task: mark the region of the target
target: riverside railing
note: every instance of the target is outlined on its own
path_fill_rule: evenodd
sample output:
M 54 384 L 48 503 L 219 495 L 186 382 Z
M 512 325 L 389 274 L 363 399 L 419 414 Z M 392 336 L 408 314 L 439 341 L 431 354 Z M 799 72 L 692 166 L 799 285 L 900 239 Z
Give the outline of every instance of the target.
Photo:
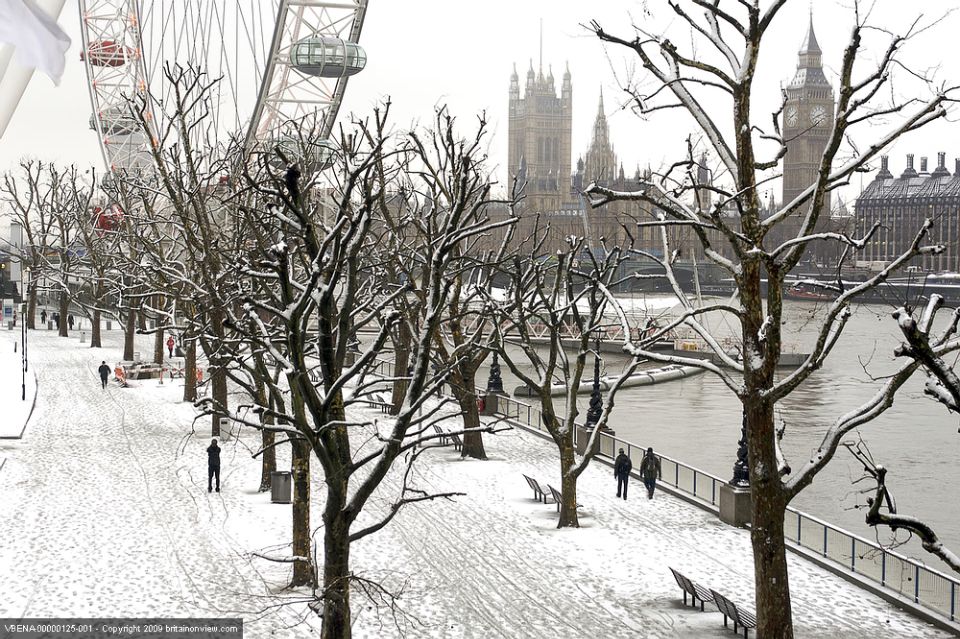
M 789 506 L 785 518 L 785 536 L 790 543 L 815 553 L 862 577 L 902 596 L 953 621 L 960 617 L 960 580 L 886 548 L 877 543 L 844 530 Z M 662 482 L 693 498 L 709 510 L 716 512 L 718 507 L 719 489 L 726 482 L 718 477 L 658 453 L 661 460 Z M 498 399 L 498 413 L 541 432 L 547 433 L 538 407 L 501 395 Z M 646 448 L 618 437 L 600 432 L 598 453 L 614 459 L 617 449 L 622 447 L 637 467 Z

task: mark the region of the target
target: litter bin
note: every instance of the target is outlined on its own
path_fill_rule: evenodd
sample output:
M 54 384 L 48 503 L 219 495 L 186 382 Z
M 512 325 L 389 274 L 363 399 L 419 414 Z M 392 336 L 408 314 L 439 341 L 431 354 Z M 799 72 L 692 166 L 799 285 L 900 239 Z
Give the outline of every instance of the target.
M 52 320 L 48 320 L 47 323 L 47 330 L 54 330 L 54 323 Z
M 271 499 L 272 503 L 281 503 L 286 504 L 291 503 L 292 485 L 292 476 L 290 471 L 273 471 L 271 474 Z

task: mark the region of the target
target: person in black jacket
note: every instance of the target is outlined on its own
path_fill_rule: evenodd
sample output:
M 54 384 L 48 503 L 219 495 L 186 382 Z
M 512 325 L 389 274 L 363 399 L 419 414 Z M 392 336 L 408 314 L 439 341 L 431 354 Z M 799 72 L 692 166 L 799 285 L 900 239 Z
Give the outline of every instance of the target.
M 105 389 L 108 379 L 110 372 L 110 368 L 103 360 L 98 370 L 102 385 L 102 388 Z
M 614 475 L 617 480 L 617 497 L 621 497 L 621 492 L 624 500 L 627 499 L 628 482 L 632 468 L 632 462 L 629 457 L 625 454 L 624 449 L 620 447 L 619 453 L 615 461 L 614 468 Z
M 213 491 L 212 482 L 215 475 L 216 478 L 216 491 L 220 492 L 220 449 L 218 445 L 217 439 L 213 438 L 211 445 L 207 448 L 208 460 L 208 493 Z
M 653 497 L 657 479 L 662 479 L 661 463 L 659 458 L 655 455 L 652 447 L 649 447 L 640 465 L 640 473 L 648 493 L 648 499 L 652 499 Z

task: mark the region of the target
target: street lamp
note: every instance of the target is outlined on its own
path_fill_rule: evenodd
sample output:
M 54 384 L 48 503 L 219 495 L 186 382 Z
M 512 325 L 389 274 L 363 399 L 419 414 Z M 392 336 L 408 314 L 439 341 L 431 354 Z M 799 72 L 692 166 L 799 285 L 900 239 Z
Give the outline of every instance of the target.
M 24 298 L 25 289 L 22 280 L 22 276 L 25 275 L 27 280 L 27 290 L 32 284 L 30 279 L 31 273 L 30 267 L 25 267 L 21 273 L 21 322 L 23 334 L 23 343 L 22 347 L 24 366 L 24 372 L 28 372 L 28 363 L 29 363 L 27 350 L 28 344 L 28 339 L 27 326 L 28 322 L 27 315 L 27 310 L 29 295 Z
M 22 378 L 22 401 L 26 401 L 25 381 L 27 369 L 26 336 L 26 322 L 23 318 L 26 311 L 26 303 L 21 303 L 21 334 Z
M 493 351 L 493 359 L 489 369 L 489 374 L 487 384 L 487 390 L 488 394 L 504 394 L 503 384 L 501 374 L 501 368 L 498 359 L 498 355 L 497 351 Z
M 734 465 L 734 472 L 733 477 L 730 482 L 731 486 L 742 488 L 749 488 L 750 484 L 749 477 L 748 452 L 747 435 L 747 417 L 744 412 L 742 419 L 741 437 L 738 443 L 737 459 Z
M 603 409 L 603 402 L 600 389 L 600 360 L 599 356 L 600 344 L 598 337 L 595 344 L 595 356 L 593 386 L 589 406 L 586 417 L 586 426 L 588 429 L 595 425 L 599 422 Z

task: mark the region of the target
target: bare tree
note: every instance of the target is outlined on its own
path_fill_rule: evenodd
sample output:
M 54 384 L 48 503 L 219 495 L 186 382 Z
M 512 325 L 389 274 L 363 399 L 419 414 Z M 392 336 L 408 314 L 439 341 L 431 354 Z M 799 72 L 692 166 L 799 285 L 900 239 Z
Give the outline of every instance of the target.
M 943 249 L 924 244 L 928 226 L 918 230 L 912 247 L 869 280 L 839 291 L 816 330 L 813 350 L 796 370 L 778 380 L 775 374 L 783 348 L 783 296 L 787 275 L 820 243 L 840 244 L 848 256 L 860 249 L 876 229 L 859 238 L 820 229 L 826 193 L 844 184 L 896 139 L 944 116 L 955 88 L 938 86 L 922 74 L 906 68 L 897 55 L 904 42 L 921 31 L 915 22 L 903 36 L 892 36 L 874 64 L 864 60 L 864 34 L 887 33 L 872 30 L 857 1 L 853 3 L 851 33 L 838 68 L 838 97 L 834 113 L 822 114 L 815 124 L 831 131 L 812 182 L 796 197 L 768 216 L 761 216 L 760 186 L 780 176 L 776 171 L 792 140 L 784 139 L 779 122 L 785 99 L 767 122 L 753 115 L 755 70 L 771 40 L 771 29 L 789 0 L 775 0 L 762 9 L 758 0 L 723 5 L 706 0 L 668 0 L 667 5 L 705 47 L 686 54 L 674 40 L 635 26 L 633 35 L 620 38 L 594 22 L 590 27 L 600 40 L 626 48 L 636 56 L 653 86 L 649 92 L 636 85 L 628 89 L 634 109 L 646 116 L 677 108 L 693 119 L 705 144 L 719 161 L 725 178 L 712 186 L 714 205 L 703 207 L 702 188 L 686 176 L 695 159 L 690 155 L 665 171 L 654 184 L 637 192 L 616 192 L 595 184 L 586 189 L 596 207 L 617 200 L 639 200 L 655 205 L 661 213 L 652 223 L 661 227 L 686 226 L 700 244 L 705 258 L 724 269 L 735 283 L 739 307 L 715 308 L 741 325 L 743 362 L 734 361 L 697 318 L 708 310 L 685 297 L 673 277 L 671 281 L 684 302 L 683 322 L 698 332 L 726 368 L 699 363 L 719 376 L 742 403 L 746 422 L 752 504 L 751 538 L 753 547 L 759 636 L 792 638 L 793 631 L 783 526 L 786 506 L 829 463 L 848 429 L 873 419 L 886 394 L 844 416 L 829 429 L 815 454 L 786 478 L 781 475 L 774 417 L 775 406 L 819 369 L 839 339 L 850 315 L 850 304 L 913 257 Z M 890 87 L 897 75 L 918 83 L 910 92 L 928 94 L 926 98 L 898 99 Z M 658 357 L 655 353 L 627 340 L 624 347 L 630 354 Z M 873 124 L 887 128 L 883 134 L 870 133 Z M 869 143 L 854 145 L 850 140 L 868 137 Z M 673 265 L 669 259 L 662 262 L 669 275 Z M 684 200 L 693 193 L 693 206 Z
M 409 138 L 393 147 L 385 133 L 388 108 L 376 111 L 372 121 L 357 122 L 357 134 L 341 136 L 340 160 L 324 176 L 333 182 L 324 206 L 318 205 L 311 172 L 302 173 L 296 163 L 266 180 L 249 180 L 266 208 L 248 211 L 261 226 L 274 230 L 274 241 L 258 255 L 238 260 L 234 280 L 245 283 L 239 293 L 243 304 L 227 309 L 227 339 L 247 344 L 246 352 L 236 349 L 237 358 L 264 351 L 283 370 L 279 378 L 262 377 L 269 394 L 290 397 L 283 412 L 270 405 L 257 405 L 257 413 L 274 415 L 277 432 L 308 447 L 324 478 L 323 538 L 317 607 L 323 616 L 323 638 L 351 636 L 350 590 L 355 578 L 349 567 L 352 543 L 380 530 L 407 504 L 451 497 L 456 493 L 427 493 L 411 485 L 410 467 L 437 436 L 430 427 L 445 416 L 437 392 L 444 378 L 431 372 L 434 338 L 443 321 L 452 283 L 449 276 L 461 244 L 493 227 L 475 207 L 462 205 L 470 190 L 446 201 L 435 201 L 428 214 L 434 240 L 410 258 L 417 260 L 418 281 L 393 285 L 383 276 L 383 262 L 374 243 L 374 215 L 385 184 L 422 189 L 433 180 L 443 180 L 451 190 L 471 173 L 473 147 L 457 138 L 452 127 L 433 133 L 422 147 Z M 401 319 L 398 303 L 416 287 L 423 288 L 423 309 L 413 334 L 410 371 L 401 410 L 386 423 L 355 412 L 376 388 L 392 381 L 370 375 L 394 325 Z M 356 530 L 354 526 L 370 498 L 397 464 L 403 467 L 400 489 L 386 514 Z M 369 326 L 376 330 L 352 365 L 344 363 L 355 332 Z M 294 545 L 294 562 L 309 560 L 309 553 Z M 439 167 L 436 176 L 425 176 L 424 167 Z M 259 419 L 244 422 L 262 428 Z M 417 210 L 421 223 L 426 212 Z
M 407 183 L 389 200 L 382 195 L 378 210 L 378 220 L 382 225 L 382 248 L 387 271 L 396 282 L 402 280 L 412 284 L 411 293 L 399 306 L 403 319 L 391 333 L 395 354 L 395 368 L 399 384 L 395 384 L 394 410 L 399 411 L 412 336 L 418 332 L 430 290 L 421 283 L 427 272 L 416 257 L 424 245 L 431 245 L 445 229 L 434 224 L 432 210 L 458 208 L 477 225 L 488 219 L 486 211 L 495 206 L 512 210 L 515 201 L 491 198 L 491 181 L 484 169 L 481 155 L 487 132 L 487 122 L 481 117 L 474 137 L 461 143 L 463 147 L 456 157 L 432 157 L 425 146 L 453 130 L 454 120 L 445 107 L 435 111 L 433 135 L 423 139 L 416 133 L 411 133 L 410 140 L 423 167 L 419 174 L 420 187 Z M 461 451 L 463 457 L 485 459 L 476 386 L 476 375 L 497 336 L 489 327 L 494 316 L 485 311 L 485 301 L 490 298 L 494 273 L 504 264 L 514 225 L 509 223 L 498 249 L 483 251 L 479 246 L 482 238 L 477 233 L 456 245 L 447 277 L 451 284 L 442 322 L 434 335 L 434 368 L 445 376 L 462 415 L 465 434 Z M 447 166 L 453 160 L 463 161 L 463 165 Z M 458 180 L 450 181 L 449 173 L 455 173 Z
M 22 228 L 26 241 L 18 256 L 23 266 L 31 271 L 26 294 L 28 302 L 26 322 L 28 328 L 35 329 L 35 319 L 38 296 L 37 287 L 32 283 L 42 280 L 44 260 L 49 244 L 53 241 L 54 231 L 53 201 L 57 198 L 59 188 L 58 171 L 54 165 L 31 159 L 20 160 L 19 169 L 4 175 L 0 195 L 10 208 L 13 218 Z
M 591 248 L 583 237 L 570 237 L 566 248 L 551 256 L 544 256 L 541 249 L 548 230 L 543 228 L 521 251 L 525 256 L 516 255 L 506 274 L 510 280 L 503 301 L 491 299 L 487 303 L 500 315 L 496 325 L 501 357 L 510 369 L 540 402 L 542 422 L 559 449 L 561 496 L 558 527 L 579 527 L 577 508 L 577 481 L 598 450 L 599 434 L 606 425 L 618 391 L 639 364 L 639 358 L 634 358 L 614 381 L 606 394 L 605 406 L 589 437 L 583 456 L 578 461 L 575 446 L 575 431 L 579 414 L 577 393 L 585 383 L 584 375 L 589 355 L 600 357 L 598 345 L 608 326 L 617 326 L 620 312 L 608 291 L 616 285 L 619 268 L 626 255 L 622 248 L 603 245 Z M 545 345 L 538 342 L 537 333 L 544 335 Z M 557 406 L 554 395 L 560 395 L 561 406 Z M 509 347 L 521 350 L 520 358 Z

